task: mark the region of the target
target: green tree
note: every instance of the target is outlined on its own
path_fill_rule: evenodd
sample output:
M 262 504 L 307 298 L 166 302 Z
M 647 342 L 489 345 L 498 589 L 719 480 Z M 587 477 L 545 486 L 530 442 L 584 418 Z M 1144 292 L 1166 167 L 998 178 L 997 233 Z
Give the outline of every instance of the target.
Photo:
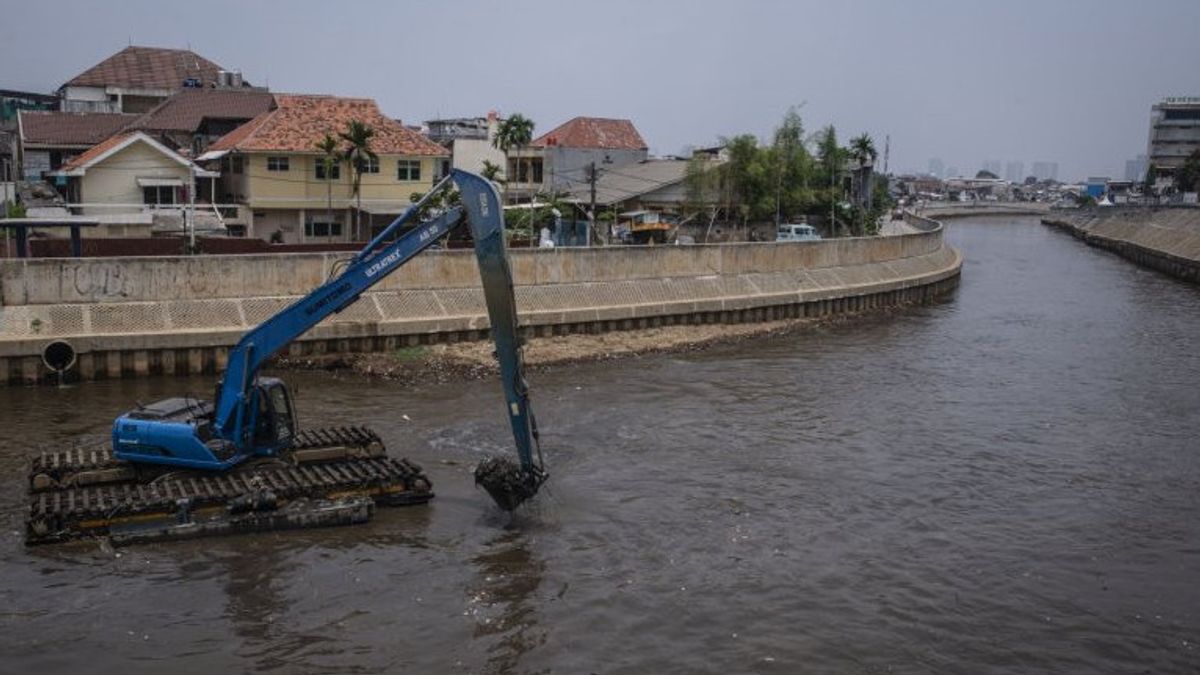
M 744 228 L 750 220 L 768 219 L 775 210 L 775 197 L 774 172 L 770 155 L 759 148 L 757 138 L 750 134 L 742 134 L 723 141 L 728 158 L 723 170 L 727 186 L 726 199 L 726 218 L 736 215 Z
M 873 140 L 866 132 L 851 139 L 849 148 L 852 158 L 861 165 L 872 165 L 877 158 L 877 152 Z
M 685 199 L 684 209 L 688 217 L 707 212 L 712 220 L 719 211 L 721 175 L 720 165 L 714 166 L 714 162 L 703 155 L 694 155 L 686 164 L 684 177 Z
M 773 156 L 772 166 L 775 173 L 775 221 L 778 226 L 785 214 L 789 215 L 803 211 L 808 205 L 809 200 L 808 191 L 812 160 L 805 146 L 803 136 L 803 124 L 796 108 L 792 107 L 788 111 L 774 135 L 771 151 Z
M 859 221 L 858 226 L 858 234 L 864 234 L 873 227 L 863 220 L 872 210 L 873 183 L 872 179 L 874 162 L 877 157 L 877 152 L 872 139 L 867 133 L 863 133 L 851 139 L 849 147 L 850 156 L 858 165 L 854 173 L 855 197 L 855 205 L 858 210 Z
M 837 235 L 839 222 L 839 204 L 844 196 L 838 178 L 842 172 L 849 153 L 838 145 L 835 127 L 830 124 L 818 132 L 815 141 L 817 152 L 818 167 L 820 171 L 820 181 L 828 186 L 819 192 L 818 204 L 822 213 L 827 213 L 829 218 L 829 230 L 831 235 Z
M 1175 174 L 1174 181 L 1176 189 L 1182 192 L 1196 192 L 1200 191 L 1200 149 L 1192 152 L 1183 165 Z
M 488 160 L 483 160 L 483 165 L 481 175 L 488 180 L 493 182 L 502 183 L 507 182 L 501 177 L 503 173 L 502 167 Z
M 519 151 L 530 143 L 533 136 L 534 122 L 519 113 L 515 113 L 502 121 L 498 127 L 496 135 L 492 142 L 493 146 L 506 154 L 513 150 Z M 507 185 L 515 180 L 521 182 L 519 167 L 509 179 L 505 185 L 505 201 L 507 201 Z M 526 176 L 532 180 L 531 175 Z M 515 161 L 520 162 L 519 158 Z
M 327 132 L 321 140 L 315 144 L 315 148 L 323 154 L 319 159 L 322 164 L 327 187 L 327 223 L 332 223 L 332 194 L 333 168 L 338 165 L 338 140 Z
M 343 159 L 353 171 L 352 193 L 356 199 L 356 210 L 354 228 L 354 239 L 359 240 L 361 233 L 361 190 L 362 174 L 366 171 L 369 164 L 378 161 L 378 156 L 371 148 L 371 140 L 375 134 L 374 128 L 358 120 L 350 120 L 345 131 L 339 133 L 339 137 L 348 144 L 343 153 Z

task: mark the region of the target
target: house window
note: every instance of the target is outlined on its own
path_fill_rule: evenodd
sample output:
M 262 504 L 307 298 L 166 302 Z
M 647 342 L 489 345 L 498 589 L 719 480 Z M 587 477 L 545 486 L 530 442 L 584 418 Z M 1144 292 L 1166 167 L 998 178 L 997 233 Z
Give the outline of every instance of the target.
M 267 170 L 285 172 L 289 170 L 289 158 L 286 156 L 267 156 Z
M 516 176 L 517 174 L 519 183 L 528 183 L 541 184 L 543 181 L 543 164 L 542 159 L 538 158 L 524 159 L 518 158 Z
M 306 223 L 305 228 L 305 237 L 341 237 L 343 231 L 341 222 L 332 222 L 314 221 Z
M 173 186 L 148 186 L 143 188 L 143 199 L 145 204 L 152 205 L 172 205 L 176 203 L 176 188 Z
M 360 168 L 360 173 L 367 174 L 379 174 L 379 162 L 378 158 L 372 158 L 368 157 L 361 160 L 359 164 Z
M 242 174 L 244 171 L 244 157 L 241 155 L 234 155 L 231 159 L 231 172 L 234 174 Z
M 398 171 L 397 178 L 401 181 L 419 181 L 421 178 L 421 162 L 418 160 L 398 160 Z
M 315 164 L 315 177 L 319 180 L 326 180 L 326 165 L 323 157 L 317 157 Z M 330 166 L 329 179 L 336 180 L 340 180 L 340 162 L 334 161 Z

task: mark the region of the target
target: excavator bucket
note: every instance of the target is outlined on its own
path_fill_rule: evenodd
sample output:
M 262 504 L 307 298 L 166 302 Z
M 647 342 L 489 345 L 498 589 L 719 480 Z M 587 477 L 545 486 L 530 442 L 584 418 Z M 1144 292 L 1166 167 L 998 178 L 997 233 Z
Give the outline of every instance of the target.
M 535 495 L 546 478 L 545 474 L 538 472 L 526 472 L 517 461 L 508 457 L 498 456 L 484 459 L 475 469 L 475 484 L 483 487 L 501 509 L 510 512 Z

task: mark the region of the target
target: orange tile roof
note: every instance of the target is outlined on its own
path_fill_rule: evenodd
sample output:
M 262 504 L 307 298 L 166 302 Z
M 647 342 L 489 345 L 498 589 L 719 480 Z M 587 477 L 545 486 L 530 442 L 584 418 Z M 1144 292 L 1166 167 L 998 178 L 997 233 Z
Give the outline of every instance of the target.
M 346 129 L 350 120 L 358 120 L 370 126 L 376 133 L 371 140 L 371 149 L 378 154 L 421 156 L 446 156 L 449 152 L 445 148 L 383 114 L 373 100 L 328 96 L 275 94 L 276 109 L 264 113 L 219 139 L 208 150 L 236 150 L 244 152 L 262 152 L 266 151 L 316 153 L 315 145 L 327 133 L 335 135 Z
M 113 136 L 95 145 L 83 153 L 73 158 L 66 164 L 62 168 L 63 171 L 71 171 L 80 168 L 109 150 L 115 147 L 124 141 L 127 137 L 131 136 L 133 132 L 125 132 Z
M 531 147 L 557 146 L 571 148 L 586 148 L 624 150 L 647 150 L 648 146 L 630 120 L 583 117 L 576 117 L 534 140 L 530 143 Z
M 114 86 L 132 89 L 180 89 L 185 79 L 198 78 L 204 87 L 216 83 L 220 66 L 188 50 L 130 46 L 104 60 L 68 81 L 64 86 Z

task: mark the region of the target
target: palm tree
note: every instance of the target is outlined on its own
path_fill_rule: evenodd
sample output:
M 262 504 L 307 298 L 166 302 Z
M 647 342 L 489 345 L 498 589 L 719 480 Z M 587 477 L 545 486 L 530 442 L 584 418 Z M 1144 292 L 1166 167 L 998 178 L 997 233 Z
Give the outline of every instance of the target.
M 513 149 L 519 151 L 531 141 L 534 128 L 534 122 L 517 112 L 500 123 L 496 135 L 493 139 L 493 146 L 506 154 Z M 518 169 L 515 176 L 508 177 L 510 184 L 514 180 L 521 181 Z M 517 160 L 519 169 L 519 157 Z
M 498 165 L 488 160 L 483 160 L 483 166 L 480 174 L 489 181 L 502 183 L 507 182 L 500 178 L 503 169 Z
M 867 211 L 871 208 L 871 175 L 874 161 L 877 157 L 877 152 L 872 139 L 866 132 L 850 140 L 850 149 L 851 155 L 859 165 L 859 172 L 858 200 Z
M 361 187 L 362 175 L 370 161 L 378 161 L 378 155 L 370 148 L 370 141 L 376 132 L 368 125 L 358 120 L 350 120 L 346 130 L 339 133 L 339 137 L 349 145 L 343 152 L 343 159 L 353 171 L 352 192 L 356 199 L 356 207 L 354 233 L 355 241 L 360 237 L 361 205 Z
M 866 132 L 850 140 L 850 147 L 852 155 L 861 165 L 873 164 L 878 155 L 872 139 Z
M 333 169 L 338 164 L 338 140 L 327 132 L 322 139 L 315 144 L 315 148 L 322 153 L 321 161 L 327 186 L 327 227 L 332 228 L 332 191 Z

